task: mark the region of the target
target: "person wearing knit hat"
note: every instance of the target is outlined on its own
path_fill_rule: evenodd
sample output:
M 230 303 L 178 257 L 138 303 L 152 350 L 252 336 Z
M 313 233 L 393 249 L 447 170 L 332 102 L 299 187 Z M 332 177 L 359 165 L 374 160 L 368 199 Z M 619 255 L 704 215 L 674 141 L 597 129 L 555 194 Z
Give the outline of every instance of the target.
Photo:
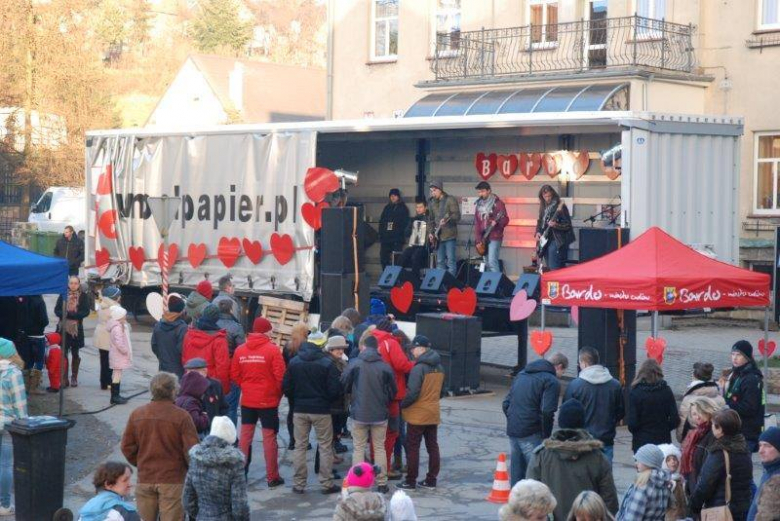
M 183 316 L 186 304 L 184 298 L 178 293 L 170 293 L 168 299 L 168 310 L 155 325 L 151 337 L 151 347 L 152 351 L 158 359 L 158 371 L 163 372 L 170 372 L 181 378 L 184 373 L 182 357 L 183 342 L 188 329 L 187 323 Z
M 46 366 L 50 385 L 46 388 L 46 392 L 55 393 L 59 392 L 61 384 L 61 368 L 62 354 L 61 345 L 62 339 L 60 334 L 56 332 L 52 332 L 45 335 L 47 343 L 46 352 Z M 108 364 L 107 360 L 106 365 Z
M 383 521 L 387 519 L 387 504 L 383 495 L 377 492 L 370 491 L 374 484 L 375 477 L 381 469 L 364 462 L 351 467 L 345 480 L 347 486 L 346 494 L 341 497 L 335 509 L 334 519 L 343 520 L 350 520 Z
M 379 315 L 386 316 L 386 307 L 383 301 L 377 298 L 372 298 L 370 301 L 369 315 L 373 316 L 375 315 Z
M 770 519 L 780 513 L 780 428 L 772 426 L 766 429 L 759 438 L 759 455 L 764 471 L 760 480 L 749 511 L 747 519 L 751 521 L 758 519 Z
M 456 267 L 456 242 L 458 229 L 457 225 L 461 218 L 460 205 L 457 199 L 443 190 L 443 184 L 440 179 L 430 182 L 429 217 L 427 225 L 428 239 L 432 243 L 432 247 L 436 249 L 437 269 L 447 269 L 453 276 L 457 276 Z
M 754 453 L 758 451 L 758 440 L 764 425 L 765 406 L 764 401 L 764 386 L 763 375 L 752 358 L 753 348 L 747 340 L 739 340 L 732 347 L 731 354 L 732 370 L 725 384 L 724 396 L 727 406 L 739 414 L 742 424 L 742 432 L 748 444 L 750 451 Z
M 382 211 L 379 222 L 380 260 L 383 271 L 389 265 L 394 264 L 392 256 L 394 252 L 401 252 L 404 246 L 406 230 L 410 219 L 409 210 L 401 198 L 400 190 L 394 188 L 389 191 L 389 201 Z
M 256 318 L 253 322 L 252 332 L 257 333 L 266 334 L 272 331 L 273 326 L 269 320 L 261 316 Z
M 649 469 L 661 469 L 664 462 L 664 455 L 660 448 L 656 445 L 648 444 L 639 448 L 634 455 L 634 459 L 637 464 L 640 464 Z
M 657 446 L 662 452 L 664 456 L 664 462 L 661 468 L 670 474 L 672 485 L 672 501 L 666 514 L 666 519 L 670 521 L 674 521 L 687 518 L 687 502 L 684 487 L 684 480 L 681 474 L 681 460 L 682 456 L 679 448 L 672 444 L 661 444 Z
M 418 520 L 413 502 L 407 493 L 402 490 L 397 490 L 393 495 L 390 502 L 390 517 L 392 521 L 416 521 Z
M 559 407 L 558 418 L 559 427 L 563 429 L 580 429 L 584 428 L 584 417 L 585 413 L 583 405 L 576 399 L 571 398 L 567 400 Z
M 111 386 L 111 393 L 110 404 L 115 405 L 127 403 L 128 399 L 120 395 L 121 379 L 123 372 L 131 368 L 133 364 L 132 347 L 130 339 L 130 327 L 126 320 L 127 311 L 119 305 L 110 307 L 110 319 L 106 325 L 109 332 L 110 339 L 109 356 L 109 365 L 112 371 Z
M 635 482 L 631 484 L 623 499 L 616 519 L 624 521 L 635 520 L 664 520 L 671 500 L 672 493 L 669 474 L 662 467 L 664 460 L 664 453 L 655 445 L 647 444 L 640 447 L 636 452 L 634 456 L 638 473 Z
M 27 417 L 27 401 L 23 375 L 20 367 L 13 362 L 11 358 L 18 358 L 15 346 L 9 339 L 0 338 L 0 387 L 0 425 L 4 425 L 16 419 Z M 0 516 L 14 515 L 14 509 L 10 503 L 11 478 L 13 463 L 13 454 L 10 436 L 5 434 L 0 437 L 0 478 L 3 491 L 9 491 L 0 496 Z
M 106 286 L 101 290 L 99 299 L 97 303 L 97 322 L 92 339 L 92 345 L 98 349 L 100 364 L 100 374 L 99 378 L 101 390 L 106 390 L 110 388 L 112 373 L 109 364 L 109 353 L 110 343 L 109 332 L 106 325 L 110 318 L 110 307 L 120 305 L 121 299 L 121 293 L 118 287 L 114 286 Z
M 187 298 L 186 307 L 186 313 L 188 318 L 194 322 L 197 322 L 206 306 L 211 302 L 213 295 L 213 288 L 211 284 L 208 280 L 202 280 L 196 285 L 196 290 L 191 292 Z

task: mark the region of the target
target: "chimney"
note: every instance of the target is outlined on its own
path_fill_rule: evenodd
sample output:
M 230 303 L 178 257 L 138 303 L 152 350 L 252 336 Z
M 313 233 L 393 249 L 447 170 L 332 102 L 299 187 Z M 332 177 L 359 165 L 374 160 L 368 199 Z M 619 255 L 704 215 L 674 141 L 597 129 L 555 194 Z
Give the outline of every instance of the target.
M 244 106 L 243 102 L 244 66 L 241 62 L 236 61 L 235 65 L 229 76 L 229 97 L 235 109 L 240 112 L 243 111 Z

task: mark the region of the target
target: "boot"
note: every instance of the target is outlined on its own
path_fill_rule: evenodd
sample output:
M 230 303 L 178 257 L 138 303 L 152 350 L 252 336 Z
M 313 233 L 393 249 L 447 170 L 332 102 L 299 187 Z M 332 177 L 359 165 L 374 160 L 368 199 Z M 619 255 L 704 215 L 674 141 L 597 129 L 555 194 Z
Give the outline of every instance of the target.
M 63 356 L 62 359 L 65 367 L 64 368 L 64 379 L 63 379 L 61 387 L 66 388 L 70 387 L 68 375 L 69 369 L 69 362 L 67 356 Z
M 73 357 L 71 369 L 72 371 L 71 379 L 70 383 L 71 387 L 78 387 L 78 375 L 80 363 L 80 358 Z
M 42 371 L 37 369 L 33 369 L 30 371 L 29 386 L 29 394 L 36 395 L 41 395 L 46 393 L 39 389 L 40 383 L 42 379 Z
M 112 405 L 117 404 L 124 404 L 128 402 L 128 399 L 120 395 L 120 383 L 112 383 L 111 388 L 111 395 L 110 402 Z

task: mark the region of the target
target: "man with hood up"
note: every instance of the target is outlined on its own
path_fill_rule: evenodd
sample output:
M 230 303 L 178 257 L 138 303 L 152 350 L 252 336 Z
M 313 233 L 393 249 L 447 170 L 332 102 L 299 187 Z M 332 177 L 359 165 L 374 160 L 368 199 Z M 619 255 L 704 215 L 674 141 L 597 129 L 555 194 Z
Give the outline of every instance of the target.
M 558 502 L 554 512 L 554 521 L 564 521 L 577 495 L 584 490 L 592 490 L 599 494 L 612 514 L 616 513 L 619 507 L 617 493 L 613 478 L 611 465 L 601 450 L 603 446 L 602 442 L 592 437 L 584 428 L 585 410 L 580 402 L 575 399 L 568 399 L 561 405 L 558 418 L 559 428 L 553 432 L 551 436 L 535 449 L 533 457 L 527 471 L 526 478 L 540 481 L 548 486 Z
M 211 284 L 208 280 L 202 280 L 197 285 L 195 291 L 191 292 L 187 298 L 186 307 L 186 315 L 188 319 L 194 322 L 197 322 L 206 306 L 212 301 L 213 295 L 213 288 Z
M 209 387 L 209 380 L 204 376 L 194 370 L 190 370 L 181 378 L 180 385 L 179 394 L 174 403 L 177 406 L 188 412 L 192 418 L 199 436 L 204 436 L 209 428 L 209 417 L 203 406 L 202 397 Z M 200 360 L 196 358 L 189 363 Z
M 599 354 L 596 349 L 589 347 L 583 347 L 579 352 L 578 358 L 580 369 L 579 376 L 569 384 L 564 397 L 564 401 L 573 398 L 581 402 L 585 410 L 585 428 L 593 437 L 603 443 L 603 451 L 611 465 L 613 458 L 616 427 L 625 415 L 625 408 L 622 388 L 617 380 L 612 377 L 608 369 L 599 364 Z
M 203 358 L 207 364 L 208 377 L 218 379 L 222 385 L 223 393 L 227 394 L 230 390 L 230 360 L 228 350 L 227 333 L 217 325 L 219 314 L 217 307 L 210 303 L 204 309 L 201 317 L 196 321 L 197 329 L 189 329 L 186 333 L 183 343 L 182 366 L 193 358 Z
M 155 325 L 151 337 L 151 349 L 158 359 L 159 372 L 170 372 L 181 378 L 184 373 L 182 354 L 184 339 L 188 329 L 187 323 L 182 316 L 185 306 L 184 300 L 176 295 L 170 295 L 168 303 L 168 310 Z
M 740 340 L 733 345 L 731 354 L 732 364 L 732 371 L 727 380 L 725 390 L 725 398 L 727 406 L 738 413 L 742 422 L 742 431 L 751 452 L 758 452 L 758 440 L 764 425 L 765 404 L 763 376 L 753 358 L 753 347 L 748 341 Z

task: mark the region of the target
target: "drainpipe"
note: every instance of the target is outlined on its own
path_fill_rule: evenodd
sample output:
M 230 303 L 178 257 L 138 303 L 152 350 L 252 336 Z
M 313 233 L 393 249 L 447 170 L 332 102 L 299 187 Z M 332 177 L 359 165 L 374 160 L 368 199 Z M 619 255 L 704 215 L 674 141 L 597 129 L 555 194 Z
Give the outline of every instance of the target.
M 333 57 L 334 47 L 334 38 L 335 0 L 328 0 L 327 11 L 327 30 L 326 83 L 326 120 L 333 120 L 333 69 L 334 61 Z

